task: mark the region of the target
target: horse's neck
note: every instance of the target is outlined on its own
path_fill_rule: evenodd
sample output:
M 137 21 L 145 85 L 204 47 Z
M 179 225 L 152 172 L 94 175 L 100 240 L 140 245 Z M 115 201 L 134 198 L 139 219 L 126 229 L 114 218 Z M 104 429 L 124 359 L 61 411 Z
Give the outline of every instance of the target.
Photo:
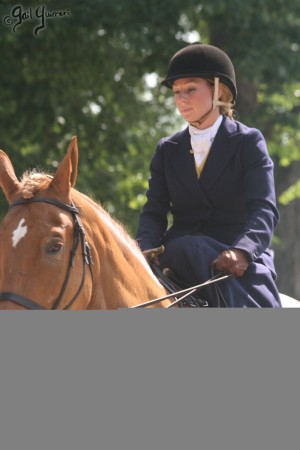
M 165 295 L 165 290 L 158 282 L 155 277 L 147 267 L 134 255 L 127 254 L 125 259 L 119 256 L 106 262 L 105 269 L 105 273 L 101 272 L 101 277 L 102 283 L 105 288 L 104 294 L 106 306 L 109 309 L 128 307 L 154 299 Z M 162 306 L 158 304 L 155 306 Z
M 90 245 L 93 241 L 94 251 L 97 256 L 97 264 L 96 261 L 93 268 L 94 276 L 94 288 L 93 299 L 90 306 L 95 309 L 115 309 L 133 306 L 165 295 L 165 290 L 160 284 L 152 272 L 145 259 L 134 242 L 119 225 L 115 224 L 109 216 L 101 208 L 96 208 L 97 216 L 99 220 L 99 229 L 92 228 L 94 235 L 91 240 Z M 156 306 L 165 305 L 170 302 L 165 302 Z

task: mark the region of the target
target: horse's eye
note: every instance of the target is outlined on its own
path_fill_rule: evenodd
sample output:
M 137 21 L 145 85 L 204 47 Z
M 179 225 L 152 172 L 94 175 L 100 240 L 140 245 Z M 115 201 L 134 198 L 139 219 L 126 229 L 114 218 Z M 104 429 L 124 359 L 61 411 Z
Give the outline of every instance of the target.
M 62 242 L 58 241 L 50 241 L 46 246 L 46 253 L 51 254 L 55 254 L 59 252 L 63 246 Z

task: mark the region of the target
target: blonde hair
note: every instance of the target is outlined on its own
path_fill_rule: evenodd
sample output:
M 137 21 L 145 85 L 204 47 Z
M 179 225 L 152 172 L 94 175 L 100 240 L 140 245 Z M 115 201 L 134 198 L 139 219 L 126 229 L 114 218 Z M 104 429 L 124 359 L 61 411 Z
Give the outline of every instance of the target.
M 233 105 L 231 106 L 226 106 L 224 105 L 220 106 L 220 110 L 221 114 L 225 114 L 227 116 L 231 119 L 235 118 L 234 117 L 234 108 L 233 110 L 234 105 L 233 96 L 230 90 L 227 86 L 222 83 L 221 83 L 223 91 L 220 100 L 223 102 L 228 103 Z

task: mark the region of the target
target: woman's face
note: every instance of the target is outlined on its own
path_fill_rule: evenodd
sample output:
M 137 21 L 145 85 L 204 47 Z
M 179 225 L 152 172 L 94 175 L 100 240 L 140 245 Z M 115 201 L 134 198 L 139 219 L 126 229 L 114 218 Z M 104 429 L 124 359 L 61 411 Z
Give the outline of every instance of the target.
M 200 120 L 212 107 L 212 101 L 214 88 L 209 84 L 207 80 L 200 78 L 182 78 L 175 81 L 172 87 L 177 108 L 182 117 L 189 123 L 194 123 Z M 206 128 L 212 125 L 220 114 L 219 108 L 215 108 L 205 121 L 201 124 L 201 128 Z

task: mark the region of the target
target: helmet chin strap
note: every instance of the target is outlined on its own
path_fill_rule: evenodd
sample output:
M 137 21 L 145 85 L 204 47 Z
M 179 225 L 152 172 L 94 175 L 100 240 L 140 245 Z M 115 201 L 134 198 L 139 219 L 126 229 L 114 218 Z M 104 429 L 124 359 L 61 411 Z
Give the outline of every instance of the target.
M 219 79 L 218 77 L 214 77 L 214 94 L 213 96 L 211 109 L 206 113 L 199 119 L 193 122 L 191 122 L 191 125 L 198 126 L 202 124 L 217 107 L 222 106 L 226 106 L 231 107 L 235 104 L 234 103 L 228 102 L 224 102 L 219 100 Z

